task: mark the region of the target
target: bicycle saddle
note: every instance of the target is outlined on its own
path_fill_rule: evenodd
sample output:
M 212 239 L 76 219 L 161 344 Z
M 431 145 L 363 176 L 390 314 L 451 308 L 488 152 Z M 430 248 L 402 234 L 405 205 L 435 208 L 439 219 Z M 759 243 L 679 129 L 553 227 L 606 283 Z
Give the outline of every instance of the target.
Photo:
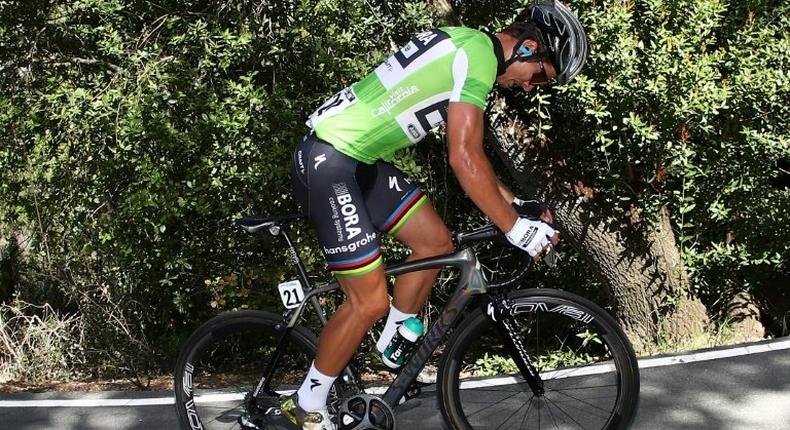
M 236 220 L 235 224 L 239 226 L 249 233 L 256 233 L 264 229 L 267 229 L 271 227 L 289 223 L 294 221 L 301 220 L 306 217 L 302 214 L 285 214 L 281 215 L 275 215 L 266 217 L 258 216 L 247 216 Z

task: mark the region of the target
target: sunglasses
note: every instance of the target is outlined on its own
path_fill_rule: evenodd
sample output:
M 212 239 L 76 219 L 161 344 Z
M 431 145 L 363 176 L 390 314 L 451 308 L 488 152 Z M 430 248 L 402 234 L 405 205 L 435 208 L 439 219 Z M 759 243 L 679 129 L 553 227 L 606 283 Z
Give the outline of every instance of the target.
M 540 67 L 540 72 L 532 75 L 529 81 L 531 85 L 543 85 L 550 84 L 551 80 L 548 77 L 542 58 L 538 57 L 538 63 Z
M 533 52 L 523 46 L 519 47 L 517 55 L 520 57 L 519 61 L 528 61 L 534 58 L 536 58 L 540 67 L 540 72 L 533 75 L 530 79 L 530 84 L 535 86 L 542 85 L 551 84 L 552 80 L 548 78 L 544 63 L 541 56 L 537 55 L 533 56 Z

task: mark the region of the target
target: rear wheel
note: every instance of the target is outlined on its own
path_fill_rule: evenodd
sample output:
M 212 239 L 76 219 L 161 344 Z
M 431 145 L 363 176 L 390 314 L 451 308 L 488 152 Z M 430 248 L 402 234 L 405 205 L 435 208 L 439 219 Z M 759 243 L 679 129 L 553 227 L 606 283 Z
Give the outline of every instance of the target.
M 481 311 L 477 311 L 454 331 L 442 359 L 438 387 L 442 413 L 448 425 L 456 429 L 627 429 L 635 415 L 639 391 L 639 374 L 635 356 L 628 340 L 613 318 L 592 302 L 564 291 L 537 289 L 510 293 L 508 297 L 512 311 L 511 325 L 544 384 L 545 393 L 536 395 L 521 375 L 499 335 L 492 320 Z
M 265 367 L 271 359 L 285 325 L 278 315 L 261 311 L 237 311 L 218 316 L 205 323 L 190 337 L 180 355 L 175 372 L 175 391 L 176 407 L 182 429 L 240 429 L 238 422 L 240 415 L 265 429 L 295 429 L 279 412 L 280 396 L 297 390 L 315 354 L 316 343 L 313 335 L 298 327 L 291 331 L 283 354 L 269 383 L 272 389 L 254 398 L 251 394 L 263 375 Z

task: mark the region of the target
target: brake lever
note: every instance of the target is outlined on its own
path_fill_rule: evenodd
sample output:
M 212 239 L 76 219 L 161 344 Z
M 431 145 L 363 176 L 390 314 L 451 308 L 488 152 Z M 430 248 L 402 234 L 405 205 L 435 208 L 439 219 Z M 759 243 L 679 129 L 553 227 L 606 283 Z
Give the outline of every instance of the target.
M 559 255 L 554 246 L 550 244 L 546 250 L 543 257 L 544 262 L 548 267 L 555 270 L 560 259 Z

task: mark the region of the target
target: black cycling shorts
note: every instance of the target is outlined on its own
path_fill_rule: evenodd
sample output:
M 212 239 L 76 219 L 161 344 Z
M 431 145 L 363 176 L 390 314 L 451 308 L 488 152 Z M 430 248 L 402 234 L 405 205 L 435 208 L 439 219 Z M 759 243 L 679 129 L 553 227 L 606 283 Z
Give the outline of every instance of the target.
M 427 202 L 427 197 L 405 174 L 390 164 L 382 161 L 369 165 L 358 161 L 338 151 L 334 147 L 312 135 L 307 135 L 294 152 L 292 166 L 294 196 L 317 231 L 319 242 L 327 259 L 330 270 L 337 276 L 357 276 L 370 272 L 383 264 L 377 232 L 395 234 L 420 207 Z

